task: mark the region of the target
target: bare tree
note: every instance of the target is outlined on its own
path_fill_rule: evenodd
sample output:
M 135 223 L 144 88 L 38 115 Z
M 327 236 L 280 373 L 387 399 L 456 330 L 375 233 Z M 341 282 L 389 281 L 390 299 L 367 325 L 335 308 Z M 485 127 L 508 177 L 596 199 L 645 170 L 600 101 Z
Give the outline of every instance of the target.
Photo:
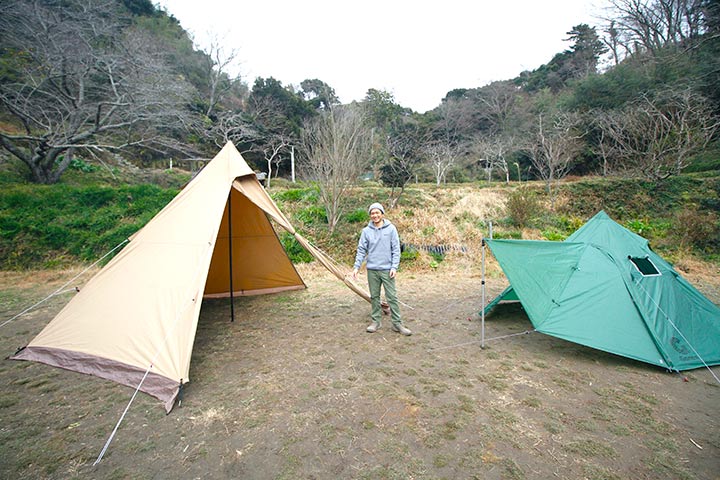
M 318 117 L 306 122 L 302 135 L 302 144 L 305 150 L 304 175 L 317 183 L 326 213 L 330 232 L 334 231 L 342 212 L 342 200 L 348 190 L 362 173 L 368 162 L 370 149 L 369 134 L 363 114 L 359 107 L 355 105 L 335 106 L 320 113 Z
M 515 144 L 514 136 L 493 135 L 480 137 L 477 141 L 473 143 L 473 149 L 481 158 L 486 170 L 488 182 L 490 182 L 493 170 L 499 169 L 505 176 L 506 183 L 510 182 L 510 173 L 507 158 Z
M 495 133 L 504 131 L 508 126 L 508 120 L 518 99 L 519 89 L 512 81 L 498 81 L 481 88 L 477 96 L 478 100 L 483 107 L 479 111 L 480 119 L 487 121 L 490 125 L 491 131 Z
M 269 97 L 250 97 L 246 111 L 225 110 L 217 113 L 217 119 L 207 131 L 206 135 L 220 147 L 229 141 L 245 147 L 241 153 L 254 152 L 261 154 L 268 165 L 268 187 L 273 171 L 273 164 L 278 169 L 281 159 L 280 152 L 286 148 L 297 143 L 297 139 L 283 132 L 281 125 L 283 118 L 279 104 L 276 100 Z
M 528 149 L 532 165 L 546 184 L 546 189 L 551 201 L 551 207 L 554 208 L 556 197 L 556 184 L 566 176 L 570 170 L 577 155 L 581 148 L 581 135 L 576 130 L 580 123 L 577 116 L 565 113 L 556 116 L 551 122 L 547 122 L 542 113 L 538 115 L 535 136 Z
M 423 149 L 424 156 L 436 179 L 436 186 L 440 186 L 441 184 L 446 182 L 447 175 L 451 168 L 456 164 L 460 157 L 460 152 L 458 147 L 443 141 L 434 141 L 425 145 Z
M 476 121 L 475 117 L 476 111 L 472 101 L 462 98 L 446 98 L 434 112 L 436 117 L 435 127 L 431 134 L 431 139 L 437 141 L 450 145 L 458 145 L 463 142 L 474 128 Z
M 632 173 L 640 174 L 650 179 L 659 180 L 682 172 L 691 156 L 706 147 L 720 126 L 720 119 L 713 114 L 708 102 L 703 97 L 689 89 L 662 91 L 653 97 L 645 95 L 621 111 L 605 117 L 601 127 L 610 141 L 622 168 Z
M 406 123 L 396 127 L 386 139 L 386 148 L 390 157 L 386 163 L 382 165 L 380 177 L 383 184 L 390 186 L 391 190 L 389 201 L 390 209 L 395 207 L 404 191 L 407 184 L 415 175 L 418 164 L 421 160 L 420 149 L 420 134 L 416 124 Z
M 621 40 L 621 33 L 616 26 L 616 20 L 607 20 L 608 23 L 603 32 L 605 35 L 601 38 L 604 44 L 607 46 L 610 53 L 613 65 L 617 66 L 620 62 L 629 52 L 627 51 L 622 51 L 626 43 Z
M 594 130 L 594 136 L 595 140 L 590 146 L 590 151 L 601 158 L 600 175 L 607 176 L 617 173 L 622 170 L 622 165 L 620 159 L 621 154 L 618 142 L 613 139 L 618 132 L 617 128 L 623 124 L 618 117 L 624 114 L 617 111 L 597 109 L 589 112 L 587 124 Z
M 209 45 L 206 51 L 207 61 L 205 66 L 208 91 L 208 105 L 205 115 L 209 117 L 213 114 L 217 105 L 225 94 L 231 90 L 234 84 L 240 82 L 240 76 L 232 77 L 229 71 L 235 62 L 237 55 L 237 49 L 227 49 L 223 46 L 227 43 L 216 35 L 211 35 Z
M 83 149 L 101 148 L 116 149 L 138 145 L 159 149 L 179 148 L 178 142 L 167 140 L 166 134 L 182 131 L 192 126 L 192 118 L 184 107 L 191 95 L 191 87 L 173 75 L 164 58 L 164 50 L 145 32 L 128 24 L 118 12 L 116 2 L 104 0 L 32 2 L 28 0 L 15 0 L 6 4 L 0 19 L 0 42 L 13 59 L 12 72 L 0 84 L 0 108 L 21 128 L 14 131 L 0 130 L 0 146 L 27 165 L 33 181 L 40 183 L 56 183 L 69 165 L 75 153 Z
M 245 143 L 251 143 L 260 141 L 263 137 L 257 126 L 249 119 L 245 113 L 241 112 L 226 111 L 219 113 L 216 121 L 212 125 L 205 133 L 216 145 L 221 148 L 229 141 L 233 142 L 236 146 Z M 245 153 L 247 150 L 240 153 Z
M 474 116 L 475 110 L 471 101 L 464 98 L 449 97 L 443 100 L 441 105 L 434 112 L 436 119 L 433 130 L 427 136 L 422 149 L 422 153 L 428 165 L 433 172 L 438 186 L 446 181 L 447 175 L 451 168 L 457 164 L 461 157 L 462 147 L 467 141 L 474 124 Z
M 615 56 L 619 53 L 618 45 L 622 44 L 627 52 L 631 52 L 635 50 L 634 44 L 654 55 L 664 46 L 670 44 L 680 44 L 690 39 L 696 38 L 702 33 L 703 25 L 702 19 L 705 0 L 610 0 L 608 9 L 609 13 L 606 19 L 611 26 L 607 31 L 611 36 L 605 41 Z
M 261 152 L 266 162 L 268 171 L 267 174 L 266 186 L 271 187 L 271 180 L 273 172 L 273 164 L 278 171 L 281 160 L 282 162 L 281 152 L 291 146 L 294 143 L 290 137 L 283 134 L 272 134 L 263 144 L 256 147 L 256 150 Z

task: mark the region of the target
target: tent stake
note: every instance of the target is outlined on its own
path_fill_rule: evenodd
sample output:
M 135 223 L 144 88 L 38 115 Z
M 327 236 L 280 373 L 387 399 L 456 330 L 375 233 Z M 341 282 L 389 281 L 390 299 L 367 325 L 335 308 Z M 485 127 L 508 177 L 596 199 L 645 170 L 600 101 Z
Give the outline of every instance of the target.
M 231 198 L 233 189 L 232 186 L 228 195 L 228 240 L 229 262 L 229 278 L 230 296 L 229 294 L 230 302 L 231 318 L 231 322 L 234 322 L 234 299 L 233 294 L 234 290 L 233 285 L 233 273 L 232 238 L 233 234 L 232 223 L 232 206 Z

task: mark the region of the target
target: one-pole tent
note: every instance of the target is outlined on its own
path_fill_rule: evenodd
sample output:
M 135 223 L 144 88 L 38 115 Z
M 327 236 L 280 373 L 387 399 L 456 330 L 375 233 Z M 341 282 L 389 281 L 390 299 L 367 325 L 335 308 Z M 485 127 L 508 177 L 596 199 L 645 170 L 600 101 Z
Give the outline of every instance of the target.
M 485 307 L 484 315 L 502 301 L 516 300 L 521 303 L 536 331 L 601 350 L 678 371 L 720 364 L 720 308 L 705 297 L 650 248 L 647 240 L 615 222 L 602 210 L 563 242 L 520 240 L 486 240 L 511 285 Z
M 30 343 L 11 358 L 17 360 L 30 360 L 108 379 L 140 390 L 162 400 L 167 412 L 171 410 L 182 385 L 189 381 L 189 367 L 202 298 L 250 295 L 302 289 L 305 285 L 283 248 L 270 222 L 269 217 L 290 233 L 320 262 L 354 291 L 369 301 L 369 295 L 357 286 L 324 254 L 298 233 L 259 183 L 254 172 L 246 163 L 232 143 L 228 143 L 174 199 L 130 239 L 128 244 L 82 288 L 79 292 Z

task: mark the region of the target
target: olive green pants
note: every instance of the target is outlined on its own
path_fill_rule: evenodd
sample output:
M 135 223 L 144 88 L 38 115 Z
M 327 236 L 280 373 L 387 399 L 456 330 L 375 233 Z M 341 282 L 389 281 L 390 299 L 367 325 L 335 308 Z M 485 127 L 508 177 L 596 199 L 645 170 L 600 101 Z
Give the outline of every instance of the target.
M 402 324 L 395 282 L 395 278 L 391 278 L 388 270 L 367 270 L 368 285 L 371 298 L 371 320 L 380 326 L 382 313 L 381 304 L 381 287 L 384 289 L 387 302 L 391 310 L 391 320 L 394 325 L 400 325 Z

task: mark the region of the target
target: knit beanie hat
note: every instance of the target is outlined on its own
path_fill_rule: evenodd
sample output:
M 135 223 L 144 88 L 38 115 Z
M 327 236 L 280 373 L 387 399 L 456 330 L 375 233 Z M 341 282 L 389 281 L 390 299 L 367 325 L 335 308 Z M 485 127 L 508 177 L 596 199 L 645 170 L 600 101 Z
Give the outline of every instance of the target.
M 380 203 L 376 202 L 370 205 L 368 209 L 368 213 L 370 213 L 373 209 L 377 209 L 381 211 L 384 216 L 385 212 L 384 208 Z

